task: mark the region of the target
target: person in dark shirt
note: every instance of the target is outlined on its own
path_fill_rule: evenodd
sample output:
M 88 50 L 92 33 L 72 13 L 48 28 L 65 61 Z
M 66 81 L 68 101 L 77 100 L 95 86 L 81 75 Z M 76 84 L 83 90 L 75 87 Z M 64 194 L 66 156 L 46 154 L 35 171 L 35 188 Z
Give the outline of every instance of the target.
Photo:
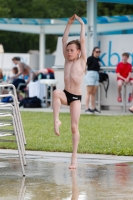
M 100 51 L 99 47 L 94 47 L 92 54 L 92 56 L 88 57 L 87 62 L 87 72 L 85 76 L 85 82 L 87 87 L 86 100 L 86 108 L 85 113 L 88 114 L 101 113 L 96 109 L 95 104 L 95 96 L 99 83 L 99 77 L 100 63 L 99 54 L 100 56 Z M 89 106 L 91 103 L 91 108 L 89 108 Z

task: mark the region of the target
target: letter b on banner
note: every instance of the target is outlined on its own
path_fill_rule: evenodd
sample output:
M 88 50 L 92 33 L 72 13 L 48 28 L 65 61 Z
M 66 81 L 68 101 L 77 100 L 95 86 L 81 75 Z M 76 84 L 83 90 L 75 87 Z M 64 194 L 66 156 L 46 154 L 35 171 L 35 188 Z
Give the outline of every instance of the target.
M 112 53 L 111 51 L 112 47 L 112 43 L 110 40 L 109 44 L 108 55 L 108 66 L 116 66 L 120 61 L 120 57 L 118 53 L 114 52 Z M 113 65 L 112 63 L 113 61 Z

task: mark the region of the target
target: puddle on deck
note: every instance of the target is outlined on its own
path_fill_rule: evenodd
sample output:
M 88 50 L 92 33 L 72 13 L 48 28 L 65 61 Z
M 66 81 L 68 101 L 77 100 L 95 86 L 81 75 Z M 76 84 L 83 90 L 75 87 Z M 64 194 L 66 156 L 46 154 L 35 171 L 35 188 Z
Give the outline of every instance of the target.
M 18 158 L 8 158 L 4 157 L 0 159 L 0 200 L 72 200 L 129 200 L 133 199 L 133 164 L 124 163 L 114 164 L 100 164 L 102 165 L 94 164 L 79 164 L 77 170 L 68 170 L 69 163 L 55 162 L 47 162 L 40 159 L 28 159 L 26 168 L 25 166 L 26 173 L 26 177 L 22 179 L 20 164 Z

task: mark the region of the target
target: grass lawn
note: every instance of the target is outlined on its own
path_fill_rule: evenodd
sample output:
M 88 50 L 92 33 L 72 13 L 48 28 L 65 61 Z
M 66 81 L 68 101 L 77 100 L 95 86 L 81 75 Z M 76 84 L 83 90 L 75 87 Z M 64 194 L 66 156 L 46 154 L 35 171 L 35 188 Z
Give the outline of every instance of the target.
M 80 153 L 88 153 L 105 154 L 128 155 L 133 155 L 133 128 L 132 130 L 133 123 L 133 119 L 132 115 L 130 116 L 99 116 L 81 115 L 80 120 L 79 128 L 80 132 L 80 141 L 78 151 Z M 60 130 L 61 137 L 55 136 L 53 132 L 53 117 L 52 113 L 34 112 L 21 112 L 25 134 L 27 142 L 26 149 L 31 150 L 51 151 L 66 152 L 71 152 L 72 150 L 71 134 L 70 121 L 70 115 L 66 113 L 61 113 L 60 116 L 62 123 Z M 16 148 L 16 144 L 12 143 L 0 143 L 0 148 Z

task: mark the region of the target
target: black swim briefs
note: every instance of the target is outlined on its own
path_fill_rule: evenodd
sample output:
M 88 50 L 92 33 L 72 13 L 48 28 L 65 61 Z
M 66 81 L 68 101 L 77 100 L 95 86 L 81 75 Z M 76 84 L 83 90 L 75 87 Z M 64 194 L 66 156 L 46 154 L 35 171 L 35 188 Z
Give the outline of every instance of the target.
M 70 103 L 74 101 L 79 100 L 81 101 L 82 97 L 81 95 L 77 95 L 73 94 L 70 93 L 65 90 L 63 90 L 66 96 L 68 105 L 70 105 Z

